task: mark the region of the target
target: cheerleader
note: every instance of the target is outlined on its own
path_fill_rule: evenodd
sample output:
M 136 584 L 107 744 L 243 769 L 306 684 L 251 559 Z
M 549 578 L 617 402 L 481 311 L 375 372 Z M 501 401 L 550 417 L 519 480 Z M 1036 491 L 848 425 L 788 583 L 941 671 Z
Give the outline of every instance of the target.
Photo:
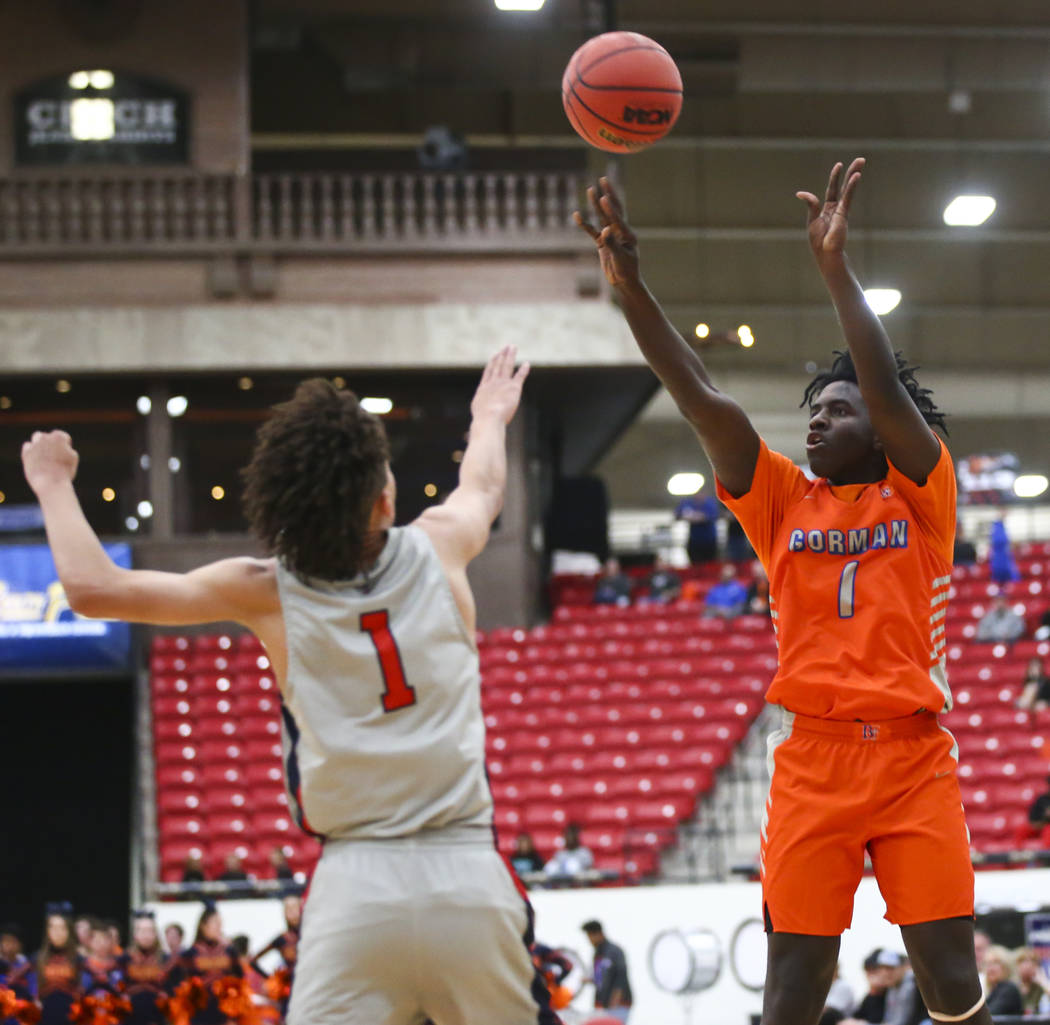
M 205 1006 L 193 1014 L 190 1020 L 191 1025 L 226 1025 L 229 1020 L 219 1007 L 219 998 L 213 990 L 213 984 L 230 977 L 243 978 L 243 969 L 237 951 L 224 940 L 221 917 L 214 905 L 207 905 L 198 923 L 194 944 L 183 953 L 169 977 L 169 987 L 176 991 L 180 983 L 186 980 L 199 980 L 206 994 Z
M 34 994 L 41 1006 L 40 1025 L 69 1025 L 71 1005 L 81 996 L 81 980 L 84 970 L 84 960 L 80 955 L 70 919 L 63 909 L 49 912 L 45 925 L 45 938 L 34 964 Z
M 113 948 L 112 934 L 108 923 L 96 921 L 92 923 L 89 943 L 89 954 L 83 961 L 82 988 L 86 995 L 101 997 L 107 995 L 118 995 L 123 987 L 123 975 Z
M 158 930 L 153 912 L 141 911 L 134 914 L 132 930 L 132 941 L 127 950 L 117 959 L 126 987 L 126 993 L 131 1002 L 132 1012 L 125 1025 L 163 1025 L 165 1018 L 158 1001 L 163 997 L 172 961 L 162 950 Z
M 260 964 L 260 960 L 271 951 L 277 951 L 282 961 L 282 968 L 274 974 L 276 1000 L 281 1011 L 282 1017 L 286 1015 L 288 1002 L 297 956 L 302 910 L 302 898 L 295 894 L 288 894 L 283 901 L 283 909 L 286 929 L 255 955 L 251 962 L 252 967 L 265 978 L 271 978 Z M 283 973 L 284 979 L 278 978 Z

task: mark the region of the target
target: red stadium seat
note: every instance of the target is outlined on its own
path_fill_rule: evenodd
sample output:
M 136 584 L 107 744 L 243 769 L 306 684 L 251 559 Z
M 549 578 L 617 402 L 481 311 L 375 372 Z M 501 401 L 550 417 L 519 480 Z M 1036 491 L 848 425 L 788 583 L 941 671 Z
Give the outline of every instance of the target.
M 241 762 L 231 762 L 223 760 L 203 765 L 201 769 L 202 778 L 206 787 L 245 787 L 248 782 L 248 768 Z

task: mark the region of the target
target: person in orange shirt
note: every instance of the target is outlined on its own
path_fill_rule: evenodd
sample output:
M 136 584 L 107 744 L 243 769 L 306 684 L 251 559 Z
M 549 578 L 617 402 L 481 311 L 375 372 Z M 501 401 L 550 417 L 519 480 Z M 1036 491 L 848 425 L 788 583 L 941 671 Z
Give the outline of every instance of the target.
M 936 716 L 952 707 L 943 648 L 955 526 L 955 476 L 947 449 L 932 429 L 945 421 L 905 360 L 895 352 L 845 258 L 848 209 L 866 162 L 855 160 L 844 177 L 841 163 L 833 169 L 824 202 L 805 192 L 810 245 L 836 308 L 849 347 L 807 387 L 803 403 L 809 411 L 806 445 L 812 480 L 785 457 L 768 449 L 739 405 L 715 386 L 696 352 L 671 325 L 641 279 L 636 237 L 607 178 L 588 192 L 597 225 L 576 214 L 577 223 L 590 234 L 640 349 L 696 432 L 716 472 L 719 497 L 739 519 L 770 578 L 770 609 L 779 644 L 779 668 L 766 699 L 782 708 L 783 726 L 770 737 L 771 790 L 762 835 L 761 864 L 768 958 L 763 1025 L 815 1025 L 835 973 L 841 932 L 851 924 L 854 894 L 869 853 L 890 921 L 898 923 L 932 1020 L 991 1025 L 975 962 L 973 873 L 957 775 L 957 747 Z

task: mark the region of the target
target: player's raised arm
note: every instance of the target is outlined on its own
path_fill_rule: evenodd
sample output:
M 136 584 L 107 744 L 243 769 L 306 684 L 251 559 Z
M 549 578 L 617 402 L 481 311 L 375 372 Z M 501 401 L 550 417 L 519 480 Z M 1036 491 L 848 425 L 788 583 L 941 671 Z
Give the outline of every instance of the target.
M 923 485 L 940 457 L 940 444 L 899 377 L 897 359 L 880 319 L 870 308 L 845 253 L 850 205 L 865 166 L 865 159 L 853 160 L 844 178 L 841 162 L 833 167 L 823 205 L 813 193 L 801 192 L 797 194 L 808 206 L 808 235 L 811 248 L 834 304 L 856 369 L 859 388 L 869 412 L 872 424 L 890 462 L 911 480 Z
M 587 192 L 598 225 L 591 224 L 579 211 L 575 216 L 576 223 L 592 237 L 597 246 L 603 272 L 617 294 L 622 309 L 641 352 L 698 436 L 720 481 L 735 498 L 749 492 L 760 447 L 759 437 L 740 405 L 714 386 L 699 356 L 672 325 L 642 280 L 636 237 L 628 224 L 620 200 L 608 179 L 601 178 L 598 187 Z
M 187 625 L 230 620 L 254 628 L 262 617 L 280 608 L 270 563 L 248 558 L 224 560 L 184 574 L 124 569 L 113 564 L 83 513 L 73 485 L 79 459 L 69 435 L 61 431 L 34 434 L 22 447 L 23 470 L 42 507 L 48 540 L 59 577 L 72 610 L 84 616 L 163 625 Z
M 428 533 L 447 568 L 462 568 L 482 551 L 488 539 L 491 526 L 503 507 L 507 474 L 506 429 L 518 409 L 524 382 L 529 372 L 529 363 L 524 363 L 515 371 L 516 351 L 515 346 L 505 346 L 489 360 L 471 404 L 472 418 L 467 446 L 460 466 L 459 484 L 443 504 L 427 509 L 416 522 Z

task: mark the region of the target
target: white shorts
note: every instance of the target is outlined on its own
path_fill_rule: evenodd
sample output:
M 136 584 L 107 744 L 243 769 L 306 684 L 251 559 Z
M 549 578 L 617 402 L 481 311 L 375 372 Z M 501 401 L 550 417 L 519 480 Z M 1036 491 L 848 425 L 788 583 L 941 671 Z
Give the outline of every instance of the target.
M 532 910 L 497 851 L 488 845 L 410 839 L 393 841 L 328 841 L 313 877 L 305 909 L 288 1017 L 288 1025 L 421 1025 L 428 1017 L 437 1025 L 558 1025 L 558 1019 L 549 1008 L 547 988 L 537 975 L 527 946 L 532 942 Z

